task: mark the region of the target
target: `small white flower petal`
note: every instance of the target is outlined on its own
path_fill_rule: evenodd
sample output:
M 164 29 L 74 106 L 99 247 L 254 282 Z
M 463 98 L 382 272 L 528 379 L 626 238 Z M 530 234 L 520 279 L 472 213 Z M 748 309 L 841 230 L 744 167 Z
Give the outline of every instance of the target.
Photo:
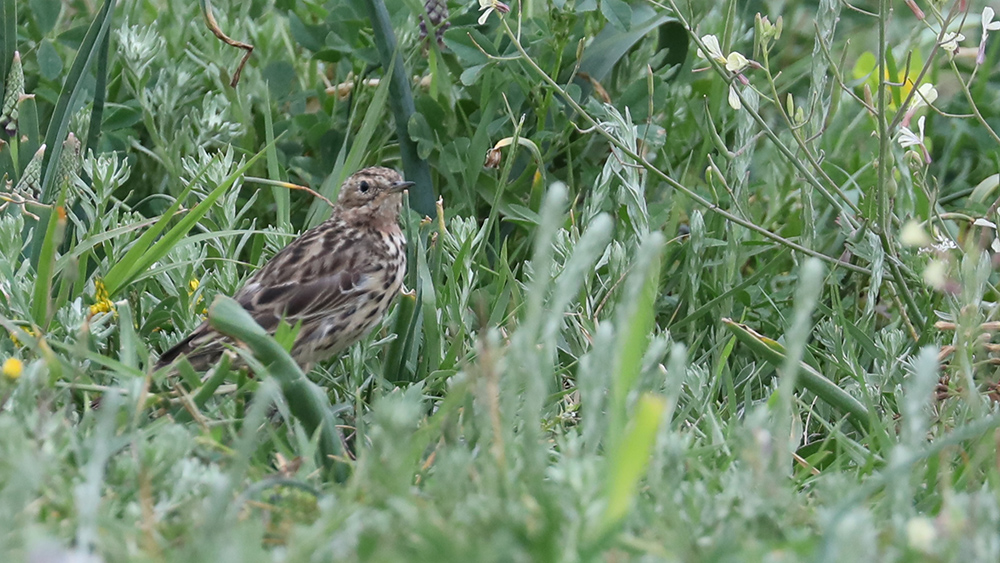
M 493 10 L 492 6 L 486 6 L 480 10 L 485 10 L 479 18 L 477 23 L 480 25 L 484 25 L 486 22 L 489 16 Z
M 715 35 L 706 35 L 700 38 L 708 51 L 708 57 L 699 49 L 698 55 L 704 58 L 712 58 L 720 62 L 724 62 L 725 58 L 722 52 L 718 39 Z
M 941 48 L 953 54 L 958 48 L 958 44 L 966 38 L 962 33 L 956 32 L 948 32 L 942 39 Z
M 913 131 L 906 127 L 900 127 L 899 135 L 897 142 L 904 148 L 921 145 L 921 140 Z
M 725 68 L 731 72 L 737 73 L 744 69 L 750 62 L 740 53 L 735 51 L 730 53 L 726 60 Z
M 984 31 L 984 36 L 987 31 L 995 31 L 1000 30 L 1000 21 L 993 21 L 995 14 L 994 9 L 988 6 L 983 9 L 982 16 L 982 24 Z
M 742 109 L 742 105 L 740 100 L 736 93 L 735 88 L 732 84 L 730 84 L 728 98 L 728 103 L 734 110 L 738 110 Z
M 922 103 L 931 104 L 938 98 L 938 92 L 932 83 L 924 83 L 918 88 L 918 92 L 920 95 Z
M 973 226 L 987 227 L 996 230 L 997 228 L 996 224 L 992 222 L 985 218 L 979 218 L 974 221 Z

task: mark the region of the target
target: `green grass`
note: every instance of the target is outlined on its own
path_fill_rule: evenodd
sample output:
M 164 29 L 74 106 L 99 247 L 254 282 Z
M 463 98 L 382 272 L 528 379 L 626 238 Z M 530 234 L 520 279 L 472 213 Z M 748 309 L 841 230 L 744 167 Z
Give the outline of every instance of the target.
M 8 561 L 33 560 L 49 552 L 92 554 L 104 561 L 442 561 L 852 561 L 995 561 L 1000 559 L 996 322 L 997 171 L 1000 166 L 1000 38 L 991 36 L 977 65 L 982 5 L 916 0 L 926 18 L 887 0 L 855 4 L 763 1 L 667 4 L 600 0 L 518 4 L 478 25 L 479 4 L 452 3 L 442 46 L 420 38 L 421 2 L 388 2 L 397 47 L 367 19 L 372 3 L 257 1 L 212 4 L 221 30 L 256 47 L 235 90 L 229 84 L 242 54 L 207 31 L 198 2 L 0 0 L 0 125 L 17 115 L 16 134 L 0 145 L 0 363 L 0 551 Z M 401 220 L 409 241 L 407 288 L 375 334 L 304 377 L 275 339 L 259 334 L 227 298 L 257 266 L 330 211 L 320 198 L 274 184 L 293 181 L 330 197 L 353 169 L 378 163 L 408 170 L 426 162 L 439 204 L 428 218 L 409 210 Z M 211 375 L 151 373 L 151 363 L 206 316 L 223 331 L 241 335 L 254 376 L 221 366 Z M 384 60 L 404 65 L 416 112 L 399 128 L 394 116 L 406 114 Z M 723 58 L 737 50 L 756 63 L 735 72 L 707 54 L 715 35 Z M 905 111 L 921 84 L 936 85 L 934 106 Z M 916 133 L 923 118 L 923 146 L 900 146 L 901 125 Z M 964 39 L 954 57 L 941 45 L 963 20 Z M 490 148 L 500 162 L 483 167 Z

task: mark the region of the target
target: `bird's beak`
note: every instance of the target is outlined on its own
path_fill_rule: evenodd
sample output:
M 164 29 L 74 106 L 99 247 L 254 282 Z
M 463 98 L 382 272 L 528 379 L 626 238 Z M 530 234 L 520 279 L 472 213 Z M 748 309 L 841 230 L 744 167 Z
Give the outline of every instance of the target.
M 410 181 L 404 181 L 402 182 L 398 182 L 392 185 L 389 190 L 392 193 L 398 193 L 410 188 L 416 184 Z

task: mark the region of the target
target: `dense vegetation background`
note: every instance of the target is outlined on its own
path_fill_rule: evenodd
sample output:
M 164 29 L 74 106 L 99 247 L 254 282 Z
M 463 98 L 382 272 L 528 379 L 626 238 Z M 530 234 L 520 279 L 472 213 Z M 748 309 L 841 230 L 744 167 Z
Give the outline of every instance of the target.
M 996 270 L 1000 104 L 1000 25 L 987 2 L 961 0 L 640 2 L 582 0 L 458 3 L 389 0 L 389 27 L 371 24 L 380 1 L 338 1 L 0 0 L 0 77 L 5 77 L 0 118 L 0 250 L 0 551 L 6 560 L 443 560 L 1000 561 Z M 252 271 L 298 233 L 329 216 L 323 198 L 285 183 L 301 184 L 330 199 L 347 173 L 377 163 L 425 178 L 410 195 L 408 288 L 377 333 L 309 375 L 320 387 L 306 385 L 273 340 L 256 337 L 225 300 Z M 219 367 L 214 375 L 150 373 L 151 360 L 207 316 L 248 341 L 259 362 L 256 377 Z M 255 47 L 234 88 L 231 84 L 243 52 L 221 41 L 203 24 L 208 13 L 228 36 Z M 411 89 L 415 113 L 399 105 Z M 391 28 L 399 50 L 384 51 Z

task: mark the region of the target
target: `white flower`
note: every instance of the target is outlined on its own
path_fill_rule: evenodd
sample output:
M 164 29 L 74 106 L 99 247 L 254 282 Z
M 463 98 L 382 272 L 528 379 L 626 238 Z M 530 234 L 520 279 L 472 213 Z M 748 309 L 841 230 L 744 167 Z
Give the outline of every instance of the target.
M 919 133 L 915 133 L 907 127 L 901 127 L 897 141 L 903 148 L 907 148 L 916 146 L 920 148 L 924 156 L 926 162 L 929 164 L 931 161 L 929 154 L 924 143 L 924 134 L 925 116 L 921 116 L 918 120 L 918 129 Z
M 714 35 L 706 35 L 701 38 L 702 43 L 708 52 L 707 56 L 700 48 L 697 52 L 697 55 L 702 58 L 712 59 L 725 66 L 726 70 L 734 74 L 739 81 L 745 85 L 750 84 L 746 77 L 742 75 L 742 71 L 747 67 L 753 65 L 758 65 L 753 68 L 759 68 L 758 63 L 753 63 L 740 53 L 735 51 L 731 52 L 727 58 L 723 53 L 717 37 Z M 731 83 L 729 87 L 728 100 L 729 105 L 736 110 L 742 109 L 742 104 L 736 92 L 734 84 Z
M 741 110 L 742 106 L 740 99 L 737 95 L 734 85 L 730 84 L 729 88 L 728 101 L 729 105 L 735 110 Z
M 726 59 L 725 66 L 730 72 L 737 73 L 741 72 L 750 62 L 740 52 L 732 51 Z
M 984 38 L 988 33 L 990 31 L 995 31 L 1000 30 L 1000 21 L 993 21 L 995 14 L 994 9 L 988 6 L 983 9 L 982 16 L 982 25 Z
M 911 98 L 907 111 L 909 113 L 915 112 L 919 108 L 932 104 L 938 97 L 938 93 L 933 84 L 928 83 L 924 83 L 917 89 L 917 93 Z
M 501 14 L 509 13 L 510 9 L 506 4 L 497 0 L 479 0 L 480 11 L 483 12 L 478 20 L 478 25 L 483 25 L 487 20 L 490 14 L 495 11 Z
M 965 36 L 959 32 L 948 32 L 942 39 L 941 48 L 953 54 L 958 48 L 958 43 L 964 40 Z
M 995 31 L 1000 30 L 1000 21 L 993 21 L 995 14 L 993 8 L 987 6 L 983 10 L 981 18 L 982 28 L 983 29 L 979 49 L 976 60 L 976 65 L 981 65 L 985 60 L 985 46 L 989 31 Z
M 910 99 L 905 112 L 904 117 L 901 123 L 904 127 L 908 127 L 911 119 L 915 112 L 924 106 L 928 106 L 934 102 L 938 97 L 938 93 L 935 87 L 929 83 L 925 83 L 920 86 Z
M 718 39 L 715 35 L 706 35 L 701 38 L 702 42 L 708 50 L 708 57 L 706 57 L 702 50 L 698 48 L 697 55 L 702 58 L 711 58 L 721 63 L 726 63 L 726 58 L 723 54 Z
M 901 127 L 898 142 L 904 148 L 908 148 L 914 146 L 920 146 L 923 142 L 924 116 L 921 116 L 918 120 L 919 135 L 915 133 L 907 127 Z

